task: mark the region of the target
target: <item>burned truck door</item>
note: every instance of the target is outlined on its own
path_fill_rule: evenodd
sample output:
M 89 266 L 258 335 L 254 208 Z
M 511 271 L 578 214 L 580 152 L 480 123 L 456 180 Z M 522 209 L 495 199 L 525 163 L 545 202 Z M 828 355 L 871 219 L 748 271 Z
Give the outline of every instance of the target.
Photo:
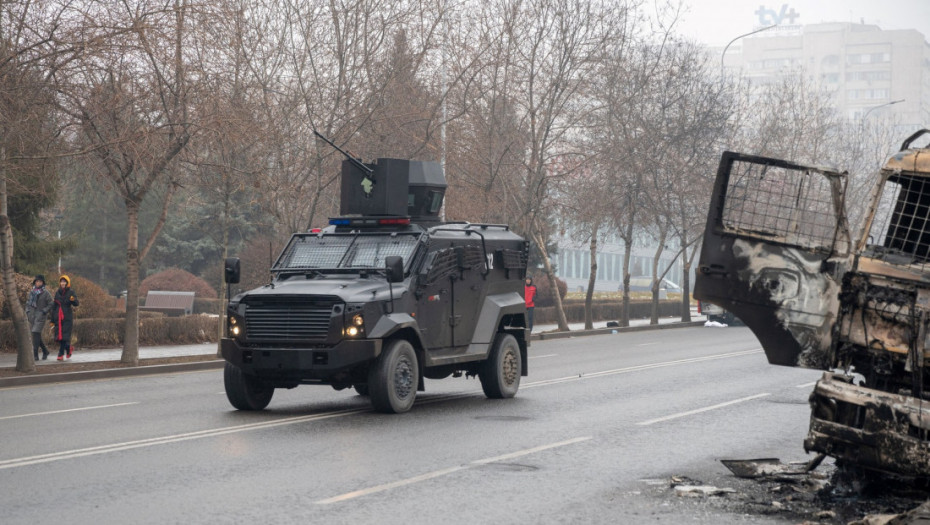
M 850 238 L 844 210 L 845 174 L 800 165 L 776 159 L 725 152 L 722 157 L 713 190 L 694 293 L 695 298 L 716 304 L 734 313 L 751 329 L 761 342 L 770 364 L 826 369 L 832 365 L 831 331 L 835 321 L 841 277 L 849 266 Z

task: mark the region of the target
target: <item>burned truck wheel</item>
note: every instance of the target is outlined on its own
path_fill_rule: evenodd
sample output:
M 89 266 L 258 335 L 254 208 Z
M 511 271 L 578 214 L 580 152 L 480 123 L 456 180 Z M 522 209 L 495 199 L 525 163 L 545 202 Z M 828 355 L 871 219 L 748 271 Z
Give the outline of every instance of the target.
M 244 374 L 241 369 L 228 362 L 225 364 L 224 379 L 225 389 L 229 402 L 238 410 L 262 410 L 269 404 L 274 392 L 274 388 L 255 377 Z
M 518 390 L 520 382 L 522 363 L 520 349 L 516 340 L 511 334 L 498 334 L 487 360 L 483 363 L 479 373 L 479 378 L 484 392 L 487 397 L 497 399 L 514 397 Z
M 370 369 L 369 374 L 368 388 L 372 404 L 377 411 L 387 413 L 401 413 L 410 410 L 415 400 L 419 379 L 419 372 L 416 354 L 412 346 L 408 341 L 401 339 L 396 339 L 389 342 L 380 356 Z

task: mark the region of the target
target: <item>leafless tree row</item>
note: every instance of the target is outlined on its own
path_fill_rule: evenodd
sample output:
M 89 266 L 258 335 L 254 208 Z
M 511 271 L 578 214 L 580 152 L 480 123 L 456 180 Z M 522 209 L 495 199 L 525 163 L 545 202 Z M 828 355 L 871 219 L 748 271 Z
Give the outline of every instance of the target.
M 756 152 L 783 152 L 794 158 L 821 153 L 810 148 L 838 131 L 810 86 L 786 83 L 771 92 L 780 105 L 765 102 L 712 71 L 704 50 L 674 37 L 675 6 L 597 0 L 330 0 L 322 3 L 293 0 L 21 0 L 0 4 L 0 203 L 10 191 L 42 191 L 34 186 L 11 188 L 27 178 L 14 176 L 11 170 L 63 169 L 103 186 L 122 201 L 130 227 L 125 241 L 128 297 L 123 362 L 137 364 L 139 271 L 170 217 L 169 204 L 179 196 L 220 205 L 203 233 L 225 248 L 241 207 L 260 210 L 269 225 L 251 244 L 258 252 L 291 232 L 318 225 L 337 212 L 340 155 L 313 137 L 316 130 L 360 158 L 392 157 L 443 160 L 449 178 L 446 218 L 508 223 L 534 242 L 552 284 L 555 276 L 547 251 L 555 221 L 595 244 L 609 234 L 625 244 L 624 279 L 628 283 L 632 248 L 645 231 L 680 255 L 687 272 L 699 242 L 714 165 L 720 149 L 742 143 Z M 0 254 L 8 300 L 12 294 L 12 235 L 4 225 L 5 209 L 0 210 Z M 139 210 L 155 201 L 163 212 L 153 227 L 140 232 Z M 20 345 L 21 370 L 32 367 L 27 336 Z M 654 274 L 668 272 L 655 253 Z M 559 303 L 560 325 L 568 328 Z

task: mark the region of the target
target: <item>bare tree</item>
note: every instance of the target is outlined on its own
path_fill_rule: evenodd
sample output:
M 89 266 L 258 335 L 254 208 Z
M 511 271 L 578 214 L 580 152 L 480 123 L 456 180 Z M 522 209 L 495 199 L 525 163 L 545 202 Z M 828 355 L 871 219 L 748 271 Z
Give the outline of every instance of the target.
M 54 78 L 60 96 L 62 112 L 70 117 L 80 135 L 75 137 L 75 145 L 90 150 L 97 159 L 101 175 L 121 198 L 125 206 L 128 221 L 127 250 L 127 309 L 122 363 L 138 365 L 139 296 L 140 264 L 153 245 L 167 218 L 168 206 L 177 186 L 172 177 L 175 159 L 187 146 L 194 132 L 191 99 L 195 96 L 196 76 L 188 67 L 188 49 L 194 48 L 192 25 L 196 13 L 186 0 L 175 0 L 168 4 L 154 1 L 148 2 L 122 3 L 116 8 L 105 2 L 88 4 L 100 24 L 126 29 L 123 33 L 98 44 L 94 52 L 85 53 L 55 73 Z M 139 214 L 143 202 L 160 185 L 165 188 L 161 215 L 146 240 L 140 243 Z
M 58 26 L 69 10 L 68 3 L 27 3 L 0 3 L 0 269 L 4 296 L 11 313 L 17 342 L 17 371 L 32 372 L 35 368 L 31 347 L 30 331 L 23 306 L 17 293 L 14 277 L 14 238 L 9 216 L 9 201 L 11 194 L 42 191 L 42 187 L 24 187 L 18 184 L 19 177 L 14 176 L 16 172 L 38 171 L 39 176 L 32 179 L 41 181 L 41 172 L 54 164 L 56 132 L 51 113 L 51 96 L 46 79 L 48 73 L 71 59 L 81 46 L 73 43 L 70 36 Z M 94 33 L 91 27 L 83 36 L 90 36 Z

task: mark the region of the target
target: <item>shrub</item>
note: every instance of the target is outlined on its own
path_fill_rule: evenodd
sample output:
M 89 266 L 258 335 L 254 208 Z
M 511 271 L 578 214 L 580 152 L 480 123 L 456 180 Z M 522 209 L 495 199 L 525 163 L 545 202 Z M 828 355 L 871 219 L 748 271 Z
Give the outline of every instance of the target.
M 81 306 L 74 309 L 76 319 L 85 318 L 104 318 L 109 316 L 116 307 L 116 298 L 110 295 L 101 287 L 92 281 L 79 275 L 66 274 L 71 280 L 71 285 L 77 296 Z M 48 288 L 53 295 L 58 286 L 56 280 L 52 284 L 55 286 Z
M 28 295 L 28 294 L 32 287 L 32 282 L 35 276 L 29 276 L 21 274 L 14 274 L 14 280 L 16 285 L 17 293 L 20 299 L 21 304 L 25 305 Z M 0 289 L 0 318 L 5 319 L 11 319 L 11 314 L 8 306 L 6 303 L 5 294 Z M 54 293 L 54 288 L 49 288 L 50 292 Z
M 78 275 L 74 275 L 64 272 L 71 280 L 71 284 L 79 299 L 80 306 L 74 310 L 76 318 L 88 318 L 105 317 L 110 314 L 116 305 L 116 299 L 108 294 L 105 290 L 92 281 Z M 20 274 L 15 274 L 15 280 L 21 303 L 25 305 L 34 277 Z M 47 280 L 46 287 L 53 297 L 58 287 L 59 276 L 54 271 L 45 274 Z M 1 318 L 10 320 L 10 313 L 5 301 L 4 294 L 0 292 L 0 309 L 2 313 Z
M 221 308 L 225 303 L 224 299 L 207 299 L 195 298 L 193 309 L 193 314 L 218 314 L 221 312 Z
M 533 278 L 533 283 L 537 288 L 537 298 L 534 303 L 538 307 L 546 307 L 555 305 L 555 300 L 547 276 L 543 273 L 538 273 Z M 567 284 L 564 280 L 556 279 L 560 299 L 564 299 L 567 293 Z
M 143 297 L 150 291 L 178 291 L 195 292 L 196 297 L 213 299 L 217 298 L 217 293 L 206 281 L 184 270 L 177 268 L 170 268 L 152 275 L 143 280 L 140 286 L 140 296 Z
M 139 344 L 148 346 L 155 345 L 203 343 L 217 341 L 218 333 L 218 317 L 203 315 L 192 315 L 181 317 L 150 316 L 140 319 Z M 72 333 L 72 343 L 79 348 L 106 347 L 118 347 L 123 344 L 124 330 L 124 319 L 76 319 Z M 15 337 L 11 321 L 0 321 L 0 351 L 16 352 Z M 47 343 L 53 341 L 51 329 L 48 325 L 42 335 Z

